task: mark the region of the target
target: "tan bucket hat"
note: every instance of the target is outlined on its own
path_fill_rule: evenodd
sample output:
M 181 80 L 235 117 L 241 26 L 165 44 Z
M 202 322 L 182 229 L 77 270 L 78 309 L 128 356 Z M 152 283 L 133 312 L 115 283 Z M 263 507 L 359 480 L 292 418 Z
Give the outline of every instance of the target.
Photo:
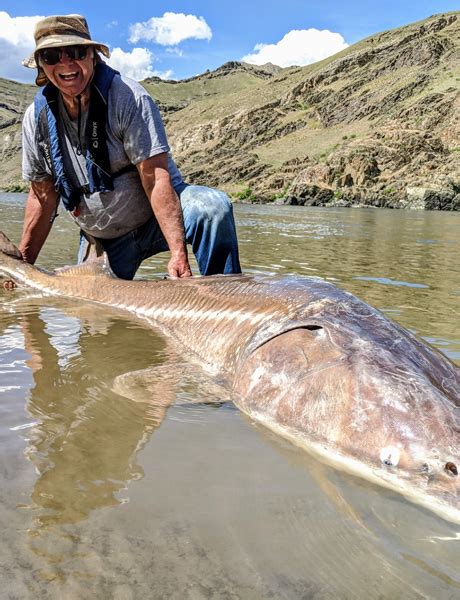
M 23 65 L 29 68 L 38 68 L 38 74 L 36 80 L 36 84 L 40 86 L 44 85 L 48 80 L 37 61 L 37 52 L 42 49 L 47 48 L 68 46 L 73 45 L 84 45 L 93 46 L 108 58 L 110 57 L 110 51 L 107 45 L 92 40 L 86 19 L 82 16 L 77 14 L 69 14 L 71 15 L 54 16 L 50 16 L 38 21 L 35 27 L 34 34 L 36 46 L 33 54 L 23 61 Z

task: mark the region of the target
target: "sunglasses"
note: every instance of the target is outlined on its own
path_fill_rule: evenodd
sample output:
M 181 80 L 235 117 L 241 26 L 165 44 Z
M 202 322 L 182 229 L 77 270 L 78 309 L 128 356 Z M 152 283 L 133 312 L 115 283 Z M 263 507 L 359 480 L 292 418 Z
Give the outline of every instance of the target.
M 46 48 L 39 51 L 39 55 L 45 64 L 52 66 L 58 64 L 61 60 L 63 52 L 67 55 L 69 59 L 80 61 L 85 60 L 87 56 L 88 46 L 82 45 L 76 45 L 72 46 Z

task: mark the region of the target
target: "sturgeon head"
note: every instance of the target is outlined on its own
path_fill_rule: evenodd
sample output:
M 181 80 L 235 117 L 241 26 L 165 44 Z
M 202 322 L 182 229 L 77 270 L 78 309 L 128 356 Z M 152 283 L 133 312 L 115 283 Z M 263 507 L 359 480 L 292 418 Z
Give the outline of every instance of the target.
M 336 466 L 397 491 L 453 521 L 460 522 L 460 372 L 449 360 L 377 311 L 349 294 L 341 291 L 338 301 L 319 303 L 315 314 L 311 314 L 304 324 L 256 344 L 241 362 L 234 389 L 236 402 L 243 411 L 272 429 Z

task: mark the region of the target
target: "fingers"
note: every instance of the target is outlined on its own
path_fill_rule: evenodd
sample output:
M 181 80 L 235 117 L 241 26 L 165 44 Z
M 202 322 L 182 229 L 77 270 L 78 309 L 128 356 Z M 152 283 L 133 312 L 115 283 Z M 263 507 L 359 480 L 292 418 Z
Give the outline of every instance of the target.
M 186 269 L 178 274 L 178 277 L 181 278 L 191 277 L 192 275 L 192 273 L 190 267 L 187 267 Z
M 181 278 L 191 277 L 192 273 L 189 264 L 187 260 L 179 260 L 172 258 L 168 265 L 168 274 L 172 279 Z
M 3 282 L 3 288 L 6 290 L 12 290 L 16 288 L 17 287 L 14 281 L 10 280 L 7 280 Z
M 172 271 L 168 269 L 168 274 L 171 279 L 185 278 L 193 276 L 189 268 L 188 270 L 187 270 L 183 272 L 173 271 Z

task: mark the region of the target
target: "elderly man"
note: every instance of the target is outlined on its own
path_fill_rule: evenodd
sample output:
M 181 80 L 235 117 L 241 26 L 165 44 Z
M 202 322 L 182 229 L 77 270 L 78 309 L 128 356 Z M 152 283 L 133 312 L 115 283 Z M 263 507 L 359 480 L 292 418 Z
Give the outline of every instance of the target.
M 122 76 L 103 62 L 101 54 L 109 58 L 109 47 L 91 39 L 86 20 L 80 14 L 48 17 L 38 22 L 35 31 L 36 49 L 23 65 L 38 70 L 36 84 L 43 86 L 26 112 L 23 123 L 23 176 L 31 185 L 26 207 L 23 234 L 19 247 L 26 262 L 34 263 L 52 227 L 60 199 L 82 232 L 79 261 L 84 260 L 88 238 L 94 237 L 103 245 L 114 273 L 124 279 L 132 279 L 143 260 L 161 251 L 171 250 L 168 272 L 171 277 L 186 277 L 191 275 L 186 243 L 191 243 L 201 274 L 240 273 L 237 240 L 231 205 L 226 195 L 210 188 L 186 184 L 171 157 L 164 128 L 156 105 L 140 84 Z

